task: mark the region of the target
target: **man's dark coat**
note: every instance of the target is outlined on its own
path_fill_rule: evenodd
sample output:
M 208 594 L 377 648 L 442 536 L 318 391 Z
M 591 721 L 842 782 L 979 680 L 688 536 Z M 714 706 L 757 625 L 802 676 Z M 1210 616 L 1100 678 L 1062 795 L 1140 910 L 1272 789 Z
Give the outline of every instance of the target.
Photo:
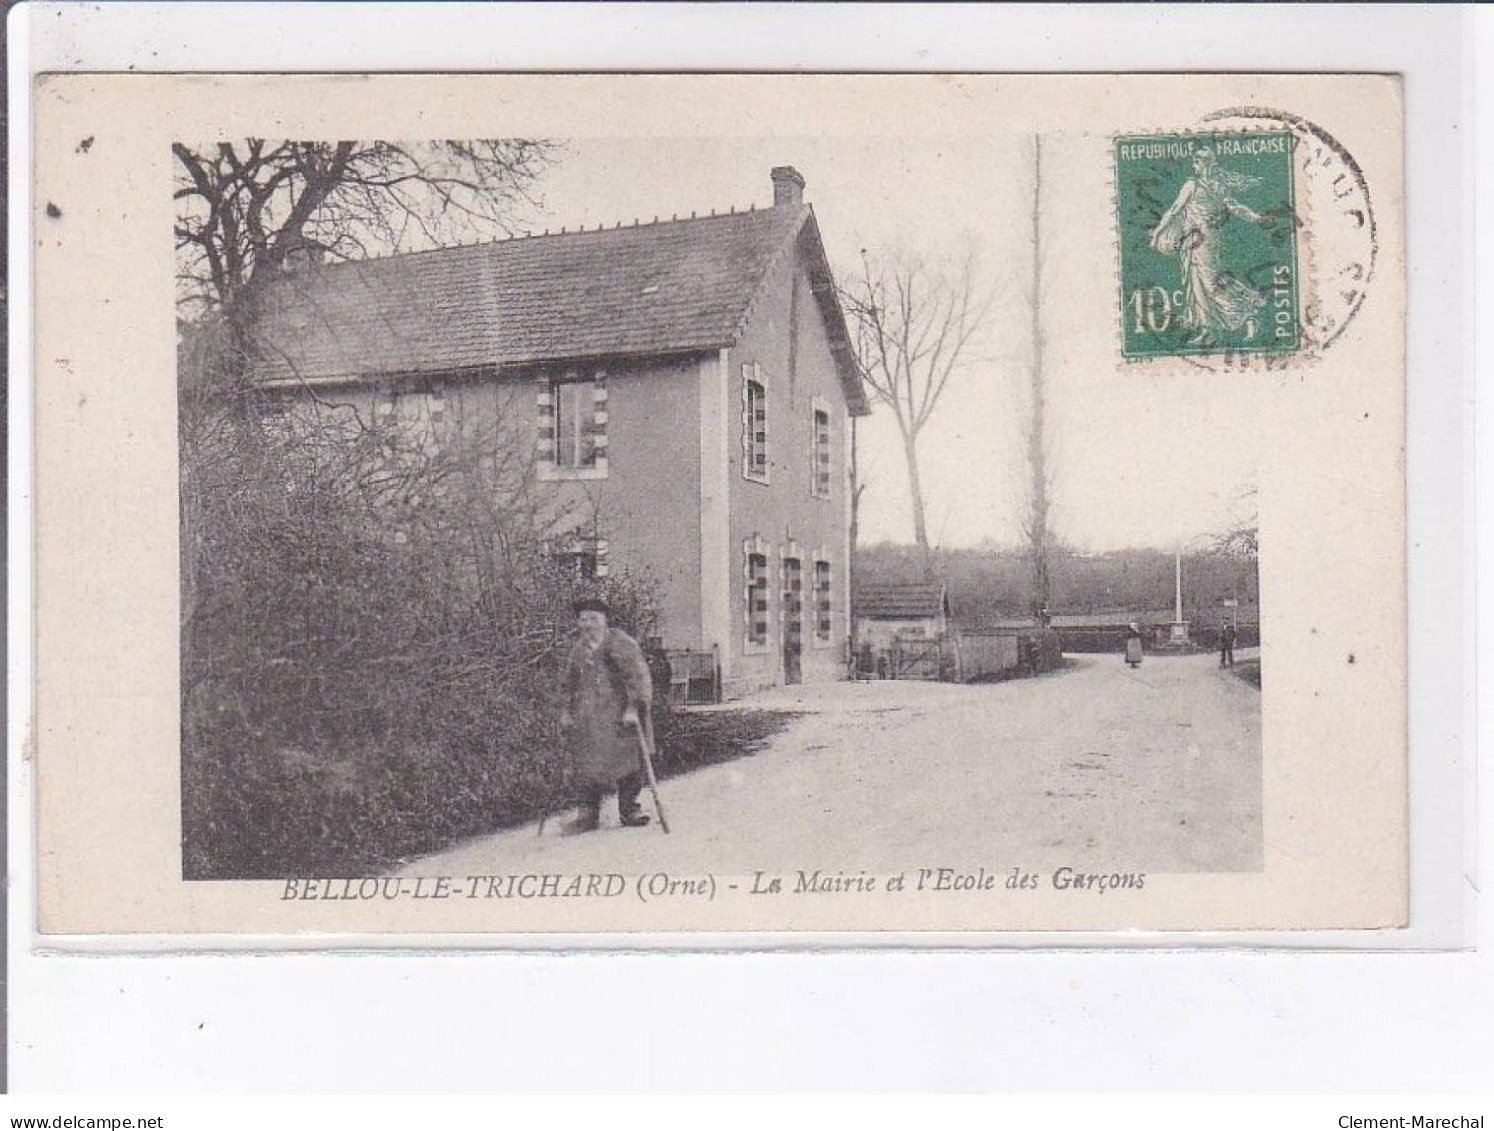
M 650 673 L 641 648 L 627 633 L 611 627 L 596 649 L 579 640 L 571 646 L 561 683 L 573 720 L 570 742 L 574 780 L 579 787 L 612 787 L 622 778 L 641 769 L 637 733 L 622 724 L 622 715 L 629 705 L 637 710 L 641 722 L 647 719 L 652 692 Z

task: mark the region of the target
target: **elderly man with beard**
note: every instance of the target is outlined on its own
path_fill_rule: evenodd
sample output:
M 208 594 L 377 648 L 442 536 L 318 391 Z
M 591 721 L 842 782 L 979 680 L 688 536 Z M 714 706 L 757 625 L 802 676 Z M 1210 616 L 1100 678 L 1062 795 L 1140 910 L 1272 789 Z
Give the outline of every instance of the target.
M 570 747 L 573 782 L 582 800 L 582 811 L 568 829 L 572 832 L 592 831 L 599 826 L 602 801 L 610 792 L 617 791 L 620 824 L 631 827 L 647 825 L 650 819 L 637 802 L 643 785 L 637 735 L 647 719 L 652 693 L 651 676 L 641 647 L 627 633 L 609 625 L 610 608 L 600 598 L 590 597 L 575 602 L 578 635 L 568 654 L 562 681 L 564 700 L 560 722 Z

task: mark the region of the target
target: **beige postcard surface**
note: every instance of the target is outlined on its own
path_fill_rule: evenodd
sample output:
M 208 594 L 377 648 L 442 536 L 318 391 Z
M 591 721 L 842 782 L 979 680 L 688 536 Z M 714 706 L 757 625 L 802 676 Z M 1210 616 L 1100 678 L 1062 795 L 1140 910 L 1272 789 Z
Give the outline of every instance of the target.
M 1399 79 L 1356 75 L 853 75 L 73 76 L 38 79 L 35 130 L 35 588 L 39 923 L 42 934 L 508 936 L 833 932 L 916 941 L 922 932 L 1398 928 L 1407 919 L 1403 117 Z

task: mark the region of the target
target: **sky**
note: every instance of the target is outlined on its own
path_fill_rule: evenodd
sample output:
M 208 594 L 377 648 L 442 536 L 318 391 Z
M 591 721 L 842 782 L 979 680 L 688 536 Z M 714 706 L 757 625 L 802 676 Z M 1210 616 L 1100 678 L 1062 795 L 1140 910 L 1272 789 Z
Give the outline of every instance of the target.
M 878 254 L 911 253 L 936 266 L 975 252 L 983 286 L 997 296 L 990 315 L 919 441 L 930 541 L 946 547 L 1019 542 L 1027 479 L 1024 439 L 1032 349 L 1033 141 L 1025 134 L 996 132 L 976 137 L 762 137 L 653 139 L 571 138 L 540 184 L 543 210 L 520 220 L 536 230 L 652 219 L 773 203 L 769 169 L 790 164 L 803 174 L 832 266 L 843 277 L 864 248 Z M 1044 141 L 1042 229 L 1044 370 L 1048 378 L 1055 532 L 1078 549 L 1095 552 L 1129 546 L 1185 546 L 1243 514 L 1255 474 L 1256 427 L 1206 371 L 1154 372 L 1117 361 L 1114 243 L 1095 239 L 1110 207 L 1109 147 L 1103 138 L 1049 138 Z M 897 427 L 885 406 L 859 423 L 863 541 L 911 542 L 914 538 L 905 464 Z

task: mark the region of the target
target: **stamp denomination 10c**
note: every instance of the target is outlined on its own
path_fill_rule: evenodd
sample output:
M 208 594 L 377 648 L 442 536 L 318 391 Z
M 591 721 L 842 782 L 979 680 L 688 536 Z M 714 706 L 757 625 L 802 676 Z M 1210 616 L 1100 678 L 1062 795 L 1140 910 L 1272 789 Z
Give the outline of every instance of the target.
M 1120 256 L 1120 309 L 1123 355 L 1132 359 L 1245 352 L 1293 353 L 1303 348 L 1292 153 L 1295 138 L 1288 132 L 1239 131 L 1122 137 L 1114 141 Z

